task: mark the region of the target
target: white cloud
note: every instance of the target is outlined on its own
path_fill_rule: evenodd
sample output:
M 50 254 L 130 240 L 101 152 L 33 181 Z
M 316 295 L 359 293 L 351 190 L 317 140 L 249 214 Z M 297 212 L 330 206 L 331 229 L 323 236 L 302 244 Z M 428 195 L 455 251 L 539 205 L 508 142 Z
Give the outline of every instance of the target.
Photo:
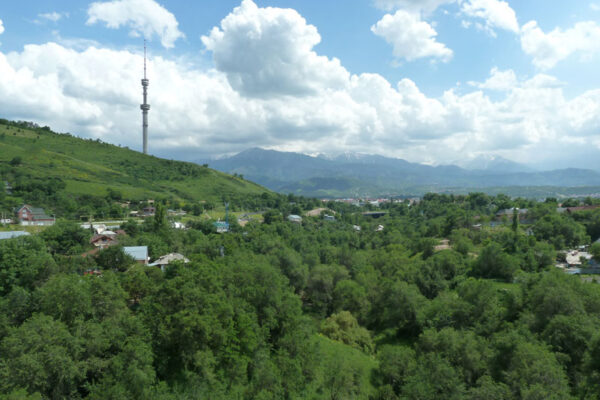
M 383 37 L 387 42 L 393 46 L 393 54 L 398 59 L 404 59 L 411 61 L 421 58 L 436 58 L 447 63 L 452 58 L 453 52 L 442 43 L 436 41 L 437 32 L 431 25 L 420 18 L 419 14 L 409 12 L 402 10 L 398 10 L 394 15 L 387 14 L 379 21 L 371 27 L 371 31 L 377 35 Z
M 225 72 L 232 87 L 246 95 L 262 97 L 276 95 L 309 94 L 321 88 L 339 88 L 347 81 L 349 73 L 341 66 L 339 60 L 317 55 L 312 49 L 322 40 L 315 26 L 307 24 L 305 19 L 293 9 L 259 8 L 252 0 L 245 0 L 222 20 L 219 28 L 214 27 L 208 36 L 203 36 L 202 40 L 207 49 L 212 51 L 215 64 L 219 70 Z
M 68 14 L 64 14 L 53 11 L 55 12 L 46 13 L 42 13 L 38 14 L 38 17 L 44 19 L 54 22 L 58 22 L 63 16 L 68 16 Z
M 130 33 L 134 36 L 138 36 L 142 35 L 149 39 L 156 34 L 159 37 L 163 46 L 167 48 L 173 47 L 176 40 L 185 36 L 178 30 L 178 23 L 174 15 L 162 6 L 153 0 L 114 0 L 106 2 L 95 2 L 91 4 L 88 9 L 88 17 L 87 24 L 90 25 L 100 21 L 105 23 L 108 28 L 117 29 L 123 26 L 127 26 L 131 29 Z
M 533 62 L 536 67 L 546 70 L 552 68 L 559 62 L 576 53 L 580 54 L 584 59 L 593 56 L 600 51 L 600 25 L 593 21 L 583 22 L 578 22 L 571 28 L 564 30 L 557 28 L 548 33 L 543 32 L 536 21 L 530 21 L 522 27 L 521 42 L 521 46 L 525 53 L 533 57 Z
M 600 4 L 598 3 L 590 3 L 590 5 L 589 5 L 591 10 L 596 11 L 600 11 Z
M 522 162 L 545 162 L 556 167 L 561 162 L 582 162 L 567 159 L 568 153 L 597 150 L 600 127 L 600 90 L 592 90 L 571 99 L 566 98 L 560 82 L 548 75 L 538 75 L 509 87 L 504 79 L 504 92 L 492 99 L 482 90 L 449 90 L 439 97 L 429 97 L 409 78 L 392 85 L 379 74 L 352 75 L 340 66 L 324 74 L 319 70 L 333 62 L 325 57 L 309 60 L 280 55 L 281 41 L 297 48 L 289 53 L 320 57 L 313 51 L 317 33 L 300 21 L 297 14 L 281 14 L 274 9 L 259 9 L 264 15 L 251 8 L 249 14 L 231 13 L 230 25 L 223 22 L 219 30 L 226 39 L 215 39 L 213 51 L 224 51 L 222 46 L 236 49 L 238 58 L 248 60 L 248 70 L 233 71 L 227 62 L 221 65 L 215 61 L 216 69 L 200 70 L 176 59 L 152 58 L 149 63 L 150 141 L 150 152 L 168 157 L 196 160 L 239 151 L 256 146 L 310 153 L 352 151 L 400 157 L 413 161 L 446 162 L 471 155 L 490 152 Z M 21 52 L 0 53 L 0 107 L 4 117 L 34 121 L 54 128 L 139 149 L 141 144 L 140 80 L 142 60 L 140 54 L 90 46 L 79 51 L 53 42 L 41 45 L 27 45 Z M 244 28 L 242 15 L 255 20 L 260 32 L 301 32 L 298 41 L 275 36 L 245 35 L 258 30 Z M 269 70 L 263 79 L 256 67 L 258 49 L 267 66 L 283 57 L 282 74 Z M 491 86 L 492 79 L 508 72 L 496 70 L 484 85 Z M 302 86 L 290 86 L 294 76 L 304 79 Z M 274 89 L 275 79 L 280 79 L 284 89 Z M 231 79 L 240 73 L 241 80 Z M 267 94 L 260 95 L 262 86 Z M 565 153 L 567 146 L 574 151 Z
M 455 3 L 457 0 L 374 0 L 374 2 L 377 7 L 386 11 L 391 11 L 395 10 L 400 9 L 408 10 L 417 12 L 430 13 L 434 11 L 439 7 L 445 4 Z
M 485 28 L 495 36 L 494 29 L 503 29 L 515 33 L 519 33 L 519 26 L 515 12 L 507 2 L 499 0 L 466 0 L 462 5 L 461 11 L 466 15 L 473 18 L 480 18 L 485 20 Z
M 499 70 L 497 67 L 493 67 L 490 73 L 490 77 L 486 81 L 482 83 L 476 82 L 469 82 L 470 85 L 477 87 L 481 89 L 486 89 L 500 91 L 509 91 L 517 86 L 517 78 L 515 72 L 511 69 L 504 71 Z
M 0 33 L 1 35 L 4 31 L 5 29 L 2 21 L 0 18 Z

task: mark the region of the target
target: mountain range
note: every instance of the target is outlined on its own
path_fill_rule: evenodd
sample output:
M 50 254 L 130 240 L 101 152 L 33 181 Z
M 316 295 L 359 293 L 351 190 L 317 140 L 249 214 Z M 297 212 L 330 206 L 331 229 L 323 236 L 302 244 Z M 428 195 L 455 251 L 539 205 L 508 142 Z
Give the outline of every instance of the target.
M 482 157 L 465 161 L 461 167 L 454 165 L 433 166 L 409 162 L 405 160 L 375 155 L 345 153 L 335 156 L 320 155 L 313 156 L 297 153 L 251 148 L 231 157 L 208 161 L 211 167 L 224 172 L 241 175 L 248 179 L 275 191 L 320 197 L 352 197 L 421 194 L 431 191 L 467 192 L 477 190 L 496 192 L 498 188 L 521 188 L 516 191 L 527 191 L 532 187 L 548 187 L 549 194 L 564 192 L 564 188 L 575 188 L 600 186 L 600 173 L 592 170 L 572 168 L 547 171 L 536 171 L 528 167 L 500 157 Z

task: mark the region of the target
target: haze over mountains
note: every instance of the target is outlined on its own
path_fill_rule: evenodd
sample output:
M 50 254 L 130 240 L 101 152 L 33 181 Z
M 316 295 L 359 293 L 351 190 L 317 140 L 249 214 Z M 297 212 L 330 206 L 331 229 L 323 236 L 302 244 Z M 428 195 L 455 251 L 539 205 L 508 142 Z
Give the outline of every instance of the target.
M 335 197 L 419 194 L 429 191 L 476 190 L 493 191 L 492 188 L 507 187 L 557 187 L 568 188 L 600 185 L 600 173 L 592 170 L 571 168 L 548 171 L 536 171 L 528 167 L 500 157 L 484 157 L 464 161 L 461 167 L 454 165 L 431 166 L 383 156 L 351 153 L 345 153 L 335 156 L 319 155 L 315 157 L 297 153 L 252 148 L 231 157 L 209 161 L 211 167 L 224 172 L 240 174 L 246 178 L 279 192 L 288 192 L 310 196 Z

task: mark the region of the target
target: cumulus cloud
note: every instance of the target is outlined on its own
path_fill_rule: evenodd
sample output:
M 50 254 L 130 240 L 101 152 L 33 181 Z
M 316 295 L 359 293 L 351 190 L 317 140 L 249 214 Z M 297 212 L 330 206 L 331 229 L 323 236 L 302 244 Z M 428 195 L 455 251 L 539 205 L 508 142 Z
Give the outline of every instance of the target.
M 155 57 L 150 60 L 150 150 L 155 154 L 181 159 L 197 160 L 236 152 L 256 146 L 309 153 L 351 151 L 382 154 L 416 161 L 443 162 L 488 152 L 527 162 L 548 162 L 555 166 L 558 160 L 565 160 L 564 146 L 582 150 L 597 149 L 600 127 L 600 90 L 591 90 L 569 100 L 559 82 L 551 76 L 541 74 L 516 83 L 513 88 L 506 87 L 500 98 L 491 98 L 482 90 L 449 90 L 438 97 L 427 96 L 412 80 L 405 78 L 394 84 L 377 74 L 350 74 L 341 66 L 323 78 L 320 64 L 286 56 L 286 71 L 293 77 L 301 73 L 305 80 L 302 87 L 284 86 L 285 90 L 273 90 L 274 76 L 288 83 L 293 79 L 283 75 L 252 76 L 257 48 L 266 60 L 277 60 L 282 38 L 245 35 L 243 28 L 236 36 L 223 21 L 218 30 L 229 39 L 222 42 L 215 41 L 213 51 L 221 51 L 229 45 L 241 52 L 251 66 L 237 82 L 227 63 L 215 63 L 215 69 L 201 70 L 175 59 Z M 28 45 L 20 52 L 0 53 L 0 107 L 5 117 L 35 121 L 56 129 L 141 149 L 140 83 L 142 55 L 92 46 L 78 50 L 54 43 L 41 45 Z M 261 31 L 276 32 L 274 26 L 304 33 L 300 42 L 285 42 L 302 54 L 313 54 L 310 27 L 300 23 L 296 15 L 275 13 L 273 9 L 259 9 L 269 13 L 266 19 L 254 14 Z M 238 9 L 232 23 L 238 30 L 242 26 Z M 261 83 L 269 95 L 259 96 Z M 498 70 L 489 79 L 507 72 Z
M 88 9 L 88 17 L 87 24 L 90 25 L 100 22 L 104 22 L 108 28 L 117 29 L 124 25 L 131 29 L 130 33 L 134 36 L 138 36 L 142 35 L 148 39 L 155 35 L 159 37 L 163 46 L 167 48 L 173 47 L 176 40 L 185 36 L 178 30 L 178 23 L 174 15 L 162 6 L 153 0 L 115 0 L 106 2 L 95 2 L 91 4 Z
M 393 53 L 396 58 L 411 61 L 421 58 L 435 58 L 445 62 L 449 61 L 452 58 L 453 52 L 443 44 L 436 40 L 437 33 L 431 25 L 420 18 L 419 14 L 413 13 L 403 10 L 399 10 L 394 14 L 387 14 L 379 21 L 371 27 L 371 31 L 377 35 L 383 37 L 387 42 L 393 46 Z
M 0 18 L 0 33 L 1 35 L 4 31 L 5 29 L 2 21 Z
M 557 28 L 547 34 L 539 27 L 536 21 L 530 21 L 522 27 L 521 42 L 521 46 L 525 53 L 533 57 L 533 62 L 536 67 L 545 70 L 553 68 L 556 64 L 575 53 L 579 54 L 584 58 L 588 58 L 600 52 L 600 25 L 593 21 L 583 22 L 578 22 L 571 28 L 564 30 Z
M 486 89 L 500 91 L 508 91 L 516 87 L 517 83 L 517 78 L 515 72 L 511 69 L 504 71 L 499 70 L 497 67 L 493 67 L 490 73 L 490 77 L 486 81 L 482 83 L 476 82 L 469 82 L 470 85 L 477 87 L 481 89 Z
M 377 7 L 386 11 L 391 11 L 399 9 L 409 10 L 417 12 L 430 13 L 434 11 L 439 7 L 445 4 L 455 3 L 457 0 L 374 0 L 374 2 Z
M 468 0 L 462 3 L 461 11 L 466 15 L 473 18 L 482 18 L 485 22 L 485 28 L 493 35 L 495 36 L 494 29 L 503 29 L 515 33 L 519 33 L 519 26 L 515 12 L 506 1 L 498 0 Z
M 217 68 L 226 73 L 230 83 L 235 89 L 248 96 L 297 95 L 310 94 L 322 88 L 340 88 L 348 78 L 348 73 L 341 65 L 339 60 L 317 55 L 312 48 L 322 40 L 315 26 L 309 25 L 299 13 L 291 9 L 269 8 L 259 8 L 252 0 L 245 0 L 221 21 L 220 28 L 214 27 L 208 36 L 203 36 L 202 40 L 207 49 L 212 51 L 214 61 Z

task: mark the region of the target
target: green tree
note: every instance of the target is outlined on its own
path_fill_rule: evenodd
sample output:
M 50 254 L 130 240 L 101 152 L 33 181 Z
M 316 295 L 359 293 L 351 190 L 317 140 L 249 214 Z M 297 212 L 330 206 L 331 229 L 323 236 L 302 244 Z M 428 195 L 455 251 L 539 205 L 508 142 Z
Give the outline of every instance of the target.
M 68 254 L 70 255 L 82 253 L 89 244 L 90 235 L 91 235 L 90 231 L 83 229 L 78 225 L 74 223 L 65 221 L 58 221 L 56 224 L 44 230 L 41 234 L 51 252 L 54 254 Z
M 487 375 L 482 377 L 477 381 L 477 385 L 469 389 L 467 393 L 466 398 L 470 400 L 509 400 L 514 398 L 508 386 L 501 382 L 497 382 Z
M 371 326 L 380 330 L 388 330 L 398 337 L 417 336 L 421 329 L 423 320 L 423 313 L 426 300 L 421 294 L 416 286 L 402 281 L 396 282 L 385 282 L 383 286 L 379 290 L 379 295 L 372 309 Z
M 130 256 L 126 254 L 121 246 L 111 246 L 107 248 L 102 250 L 98 253 L 96 257 L 96 261 L 99 266 L 104 269 L 114 269 L 118 270 L 123 271 L 135 263 L 135 260 Z
M 416 352 L 411 348 L 406 346 L 400 346 L 384 345 L 379 348 L 377 355 L 379 362 L 379 367 L 375 378 L 378 382 L 380 387 L 380 392 L 384 392 L 389 389 L 383 389 L 387 387 L 391 389 L 395 395 L 400 395 L 402 388 L 406 383 L 407 378 L 414 373 L 417 368 Z
M 10 160 L 9 164 L 14 167 L 18 166 L 22 164 L 22 157 L 18 156 L 17 156 Z
M 506 382 L 511 388 L 518 398 L 529 400 L 542 399 L 548 399 L 555 400 L 571 398 L 566 375 L 563 369 L 556 359 L 555 355 L 550 352 L 543 346 L 533 343 L 518 343 L 511 357 L 509 367 L 506 372 Z
M 460 379 L 456 369 L 451 366 L 448 361 L 436 354 L 430 353 L 418 358 L 417 363 L 417 367 L 410 376 L 406 379 L 406 383 L 402 389 L 402 398 L 425 400 L 462 399 L 465 392 L 465 388 Z
M 590 252 L 595 261 L 600 262 L 600 242 L 596 242 L 590 246 Z
M 493 242 L 483 248 L 478 258 L 473 265 L 472 271 L 475 276 L 486 278 L 495 278 L 504 280 L 510 282 L 519 267 L 518 262 L 509 255 L 504 252 L 499 244 Z
M 0 241 L 0 294 L 4 295 L 10 292 L 13 286 L 20 286 L 31 290 L 36 286 L 40 284 L 58 269 L 54 260 L 47 251 L 45 244 L 41 238 L 36 236 L 25 236 L 7 240 Z
M 78 275 L 67 275 L 59 274 L 53 276 L 41 287 L 34 293 L 34 301 L 40 311 L 47 315 L 51 316 L 56 320 L 61 321 L 68 326 L 73 326 L 76 320 L 82 320 L 90 318 L 92 314 L 92 305 L 90 289 L 90 279 L 86 277 L 82 277 Z
M 153 219 L 153 228 L 154 232 L 158 232 L 168 228 L 168 224 L 165 205 L 158 203 L 155 208 L 155 213 Z
M 339 341 L 368 353 L 373 353 L 374 347 L 370 333 L 364 328 L 359 325 L 355 317 L 349 311 L 342 311 L 336 314 L 333 314 L 321 324 L 321 332 L 326 336 L 333 340 Z
M 82 351 L 81 343 L 72 335 L 64 324 L 46 315 L 39 314 L 34 316 L 19 327 L 11 328 L 0 344 L 0 386 L 2 393 L 25 387 L 30 392 L 40 392 L 45 398 L 77 398 L 79 389 L 85 378 L 85 364 L 81 361 Z
M 344 310 L 350 311 L 360 321 L 366 321 L 370 308 L 370 302 L 365 288 L 355 281 L 350 279 L 337 281 L 333 294 L 333 309 L 338 312 Z
M 518 232 L 519 226 L 519 210 L 516 208 L 515 207 L 513 211 L 512 224 L 512 230 L 515 234 Z

